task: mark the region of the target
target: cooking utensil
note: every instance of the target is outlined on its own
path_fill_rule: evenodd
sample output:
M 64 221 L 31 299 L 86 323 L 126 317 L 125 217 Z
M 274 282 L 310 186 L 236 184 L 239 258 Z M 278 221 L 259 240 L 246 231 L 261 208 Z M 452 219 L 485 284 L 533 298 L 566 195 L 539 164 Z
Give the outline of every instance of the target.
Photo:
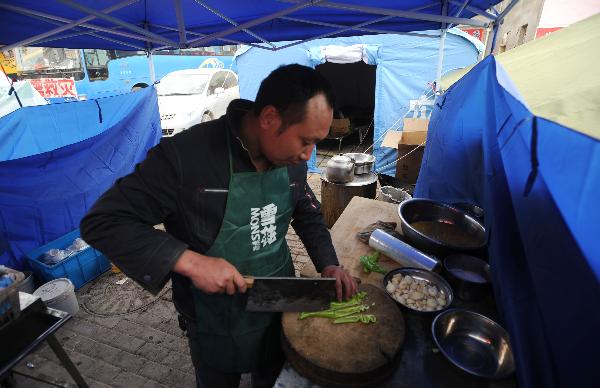
M 399 204 L 404 201 L 412 198 L 412 196 L 406 191 L 402 189 L 391 186 L 382 186 L 380 189 L 380 195 L 378 199 L 382 200 L 386 202 Z
M 513 356 L 510 346 L 508 334 L 502 327 L 492 320 L 480 314 L 468 310 L 450 309 L 439 314 L 432 323 L 432 332 L 434 341 L 441 352 L 451 363 L 466 372 L 481 377 L 493 379 L 498 379 L 510 376 L 516 370 Z
M 452 206 L 456 207 L 475 218 L 482 223 L 483 223 L 484 217 L 484 212 L 482 208 L 474 204 L 470 203 L 463 202 L 459 202 L 457 203 L 453 203 Z
M 421 268 L 427 270 L 436 270 L 440 265 L 439 260 L 424 253 L 389 234 L 380 229 L 374 230 L 369 239 L 369 246 L 389 257 L 403 266 Z
M 486 235 L 485 228 L 479 221 L 457 208 L 445 203 L 422 198 L 414 198 L 403 202 L 399 205 L 398 212 L 401 222 L 401 227 L 404 235 L 412 241 L 416 247 L 428 253 L 442 256 L 454 252 L 479 250 L 486 245 Z
M 373 155 L 364 153 L 346 153 L 342 155 L 349 157 L 355 161 L 354 174 L 359 175 L 368 173 L 372 171 L 375 160 L 375 158 Z
M 336 278 L 308 278 L 286 277 L 244 277 L 248 290 L 246 309 L 248 311 L 267 312 L 288 312 L 317 311 L 329 308 L 330 302 L 334 300 L 336 296 L 335 288 Z
M 347 156 L 341 154 L 333 156 L 327 163 L 326 168 L 326 177 L 330 182 L 335 183 L 346 183 L 351 182 L 354 178 L 354 168 L 355 164 L 354 160 Z
M 449 282 L 453 287 L 456 296 L 461 299 L 467 301 L 472 301 L 479 300 L 487 296 L 490 290 L 491 281 L 490 276 L 490 266 L 484 261 L 476 257 L 468 255 L 450 255 L 444 259 L 443 264 L 445 275 Z
M 423 311 L 414 309 L 402 303 L 396 299 L 386 290 L 386 292 L 398 305 L 407 310 L 413 312 L 426 314 L 438 312 L 446 309 L 453 303 L 454 297 L 453 290 L 443 277 L 433 272 L 416 268 L 405 268 L 396 269 L 389 272 L 384 276 L 383 282 L 384 290 L 395 274 L 401 274 L 404 276 L 408 275 L 419 280 L 424 280 L 429 283 L 436 285 L 438 289 L 444 296 L 446 300 L 444 307 L 431 311 Z

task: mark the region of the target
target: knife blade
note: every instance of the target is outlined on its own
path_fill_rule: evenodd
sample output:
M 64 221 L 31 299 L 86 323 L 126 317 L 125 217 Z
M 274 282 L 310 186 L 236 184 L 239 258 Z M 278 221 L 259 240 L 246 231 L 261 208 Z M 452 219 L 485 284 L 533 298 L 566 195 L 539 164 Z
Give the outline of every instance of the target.
M 248 288 L 246 308 L 247 311 L 262 312 L 290 312 L 319 311 L 329 308 L 330 302 L 334 300 L 336 296 L 335 288 L 336 278 L 310 278 L 288 277 L 244 277 Z

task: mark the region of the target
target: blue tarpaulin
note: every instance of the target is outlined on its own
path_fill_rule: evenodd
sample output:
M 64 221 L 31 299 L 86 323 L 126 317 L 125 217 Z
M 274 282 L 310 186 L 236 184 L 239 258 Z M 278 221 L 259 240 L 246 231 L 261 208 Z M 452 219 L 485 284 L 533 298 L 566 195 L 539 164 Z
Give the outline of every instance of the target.
M 275 0 L 247 1 L 234 0 L 230 1 L 209 0 L 198 2 L 191 0 L 182 0 L 174 3 L 161 0 L 146 0 L 125 4 L 117 0 L 82 0 L 58 2 L 49 2 L 33 0 L 13 0 L 0 3 L 0 44 L 8 45 L 41 34 L 70 22 L 78 20 L 88 15 L 85 11 L 89 9 L 96 11 L 111 9 L 105 12 L 115 18 L 133 25 L 139 30 L 124 29 L 114 30 L 115 23 L 102 17 L 94 17 L 83 25 L 61 32 L 55 37 L 47 38 L 37 46 L 76 48 L 89 48 L 135 50 L 161 47 L 168 45 L 185 48 L 188 43 L 198 39 L 203 39 L 199 46 L 219 45 L 235 43 L 261 43 L 259 38 L 271 41 L 288 41 L 318 37 L 327 34 L 339 36 L 349 36 L 369 34 L 431 30 L 445 28 L 436 16 L 444 15 L 444 2 L 427 0 L 344 0 L 342 6 L 329 2 L 324 3 L 308 1 L 290 2 Z M 447 2 L 446 15 L 461 17 L 455 23 L 478 23 L 481 28 L 484 22 L 467 20 L 479 14 L 491 20 L 495 16 L 485 11 L 501 0 L 461 0 Z M 179 11 L 182 16 L 180 20 L 188 33 L 185 39 L 181 39 L 177 17 Z M 359 31 L 351 27 L 359 24 L 372 29 Z M 81 31 L 89 31 L 87 26 L 92 26 L 94 34 L 82 34 Z M 27 11 L 36 11 L 35 16 L 28 16 Z M 105 33 L 105 29 L 112 29 L 113 33 Z M 251 33 L 242 30 L 246 25 Z M 147 32 L 139 32 L 143 27 Z
M 116 179 L 131 172 L 135 164 L 145 157 L 147 150 L 159 142 L 161 134 L 156 92 L 154 88 L 146 88 L 141 91 L 97 100 L 21 108 L 0 119 L 0 229 L 0 263 L 18 269 L 25 268 L 24 254 L 78 227 L 81 218 L 100 195 L 110 187 Z
M 375 171 L 394 176 L 397 153 L 395 149 L 381 147 L 384 135 L 392 126 L 397 130 L 402 127 L 402 119 L 409 110 L 409 99 L 419 99 L 427 87 L 428 82 L 435 81 L 438 61 L 439 40 L 425 37 L 398 35 L 369 36 L 323 39 L 315 40 L 274 52 L 248 47 L 234 58 L 238 71 L 241 98 L 253 100 L 257 94 L 261 81 L 273 70 L 282 65 L 293 63 L 314 67 L 327 61 L 322 48 L 329 46 L 342 46 L 347 47 L 359 44 L 364 46 L 364 53 L 363 57 L 367 64 L 376 66 L 374 125 L 374 154 L 376 158 Z M 460 30 L 452 29 L 445 39 L 444 52 L 443 73 L 450 70 L 474 64 L 483 45 Z M 311 170 L 316 172 L 314 159 L 308 163 Z M 437 34 L 430 31 L 423 34 Z M 285 45 L 285 41 L 276 45 Z
M 600 192 L 600 176 L 592 172 L 600 170 L 600 142 L 579 132 L 533 115 L 527 108 L 502 66 L 491 56 L 474 68 L 438 99 L 430 124 L 426 148 L 415 195 L 450 202 L 471 202 L 484 207 L 486 228 L 489 233 L 489 252 L 495 295 L 504 326 L 508 329 L 516 359 L 518 380 L 521 387 L 597 387 L 597 351 L 600 347 L 600 308 L 600 245 L 597 241 L 597 222 L 600 218 L 600 208 L 597 203 Z

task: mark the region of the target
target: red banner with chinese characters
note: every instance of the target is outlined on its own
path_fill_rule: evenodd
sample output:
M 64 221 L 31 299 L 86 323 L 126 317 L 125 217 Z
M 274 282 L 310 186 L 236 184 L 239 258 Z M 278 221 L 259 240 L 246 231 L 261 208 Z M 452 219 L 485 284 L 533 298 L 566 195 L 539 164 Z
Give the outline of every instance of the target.
M 482 28 L 461 28 L 461 30 L 478 39 L 483 43 L 485 43 L 485 39 L 486 29 Z
M 54 98 L 77 97 L 77 93 L 74 79 L 58 78 L 40 78 L 38 79 L 30 79 L 29 81 L 32 85 L 40 94 L 43 98 Z
M 560 27 L 552 27 L 550 28 L 538 28 L 536 31 L 536 39 L 547 35 L 551 33 L 560 29 L 562 28 Z

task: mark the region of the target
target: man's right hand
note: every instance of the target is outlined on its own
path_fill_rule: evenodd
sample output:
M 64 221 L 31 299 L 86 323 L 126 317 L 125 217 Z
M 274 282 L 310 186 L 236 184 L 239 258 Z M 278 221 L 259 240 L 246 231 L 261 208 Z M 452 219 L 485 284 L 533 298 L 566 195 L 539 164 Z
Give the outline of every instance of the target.
M 209 294 L 220 293 L 234 294 L 236 290 L 243 294 L 246 290 L 246 284 L 243 277 L 234 266 L 222 258 L 211 257 L 200 254 L 190 250 L 185 250 L 173 267 L 173 271 L 190 278 L 195 287 Z

